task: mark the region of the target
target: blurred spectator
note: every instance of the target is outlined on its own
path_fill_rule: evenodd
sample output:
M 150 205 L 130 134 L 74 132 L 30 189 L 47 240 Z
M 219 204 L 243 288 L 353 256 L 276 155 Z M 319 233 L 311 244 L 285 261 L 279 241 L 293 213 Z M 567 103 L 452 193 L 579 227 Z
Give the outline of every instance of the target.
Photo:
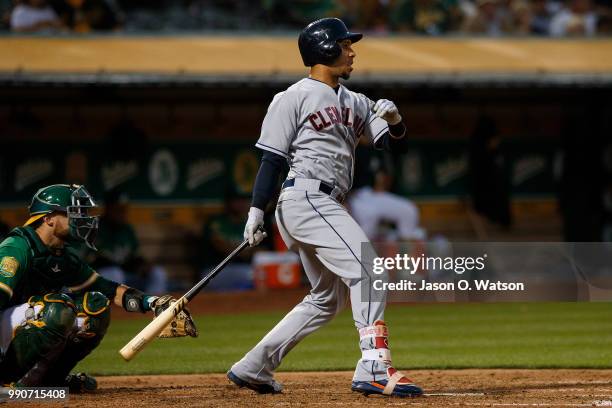
M 533 0 L 298 0 L 290 2 L 279 0 L 264 0 L 257 2 L 246 0 L 177 0 L 0 0 L 0 29 L 11 27 L 14 31 L 27 32 L 62 29 L 66 26 L 75 32 L 82 33 L 101 30 L 152 31 L 215 30 L 275 30 L 300 29 L 308 22 L 325 17 L 340 17 L 354 30 L 363 30 L 376 33 L 405 32 L 432 35 L 440 35 L 455 31 L 492 36 L 511 34 L 527 34 L 560 36 L 573 35 L 591 35 L 610 32 L 612 28 L 612 0 Z M 9 12 L 14 3 L 14 13 Z
M 400 0 L 392 14 L 393 26 L 396 31 L 405 31 L 433 35 L 440 35 L 456 27 L 461 15 L 456 1 L 448 0 L 444 1 L 438 0 Z
M 188 11 L 188 17 L 187 21 L 191 20 L 194 24 L 191 28 L 207 29 L 216 28 L 239 30 L 261 29 L 267 27 L 273 29 L 279 26 L 279 21 L 266 21 L 266 7 L 270 6 L 266 3 L 276 3 L 273 1 L 254 2 L 249 0 L 235 0 L 231 1 L 219 0 L 197 0 L 187 2 L 188 6 L 184 5 L 174 8 L 171 14 L 179 24 L 184 25 L 185 21 L 184 17 L 180 16 L 182 9 Z M 180 17 L 182 21 L 178 20 Z
M 448 31 L 452 31 L 455 32 L 459 30 L 463 21 L 465 18 L 463 3 L 469 0 L 439 0 L 443 5 L 449 14 L 450 22 Z
M 553 36 L 592 36 L 596 34 L 597 24 L 597 16 L 594 10 L 591 0 L 568 0 L 565 7 L 558 12 L 552 19 L 550 27 L 550 34 Z
M 65 24 L 73 31 L 79 33 L 86 33 L 92 31 L 117 30 L 122 26 L 122 17 L 120 9 L 114 0 L 64 0 L 59 2 L 55 5 L 57 10 Z
M 458 8 L 461 15 L 461 21 L 463 21 L 475 17 L 478 11 L 476 4 L 471 0 L 458 0 Z
M 532 12 L 530 5 L 527 1 L 519 0 L 511 3 L 510 8 L 513 24 L 513 33 L 525 35 L 530 34 L 532 17 L 533 17 Z
M 89 261 L 99 274 L 107 278 L 142 290 L 148 293 L 159 294 L 167 292 L 167 273 L 161 266 L 153 265 L 139 253 L 139 241 L 132 226 L 127 222 L 128 200 L 127 195 L 117 190 L 112 190 L 106 194 L 104 202 L 104 212 L 101 218 L 96 244 L 98 251 L 89 254 Z
M 220 262 L 244 240 L 243 236 L 245 219 L 244 214 L 248 213 L 250 206 L 250 196 L 230 189 L 226 193 L 223 213 L 213 217 L 204 224 L 202 235 L 201 262 L 203 267 L 202 274 L 206 273 Z M 253 288 L 253 271 L 251 265 L 254 248 L 248 248 L 243 251 L 224 269 L 223 273 L 216 277 L 206 288 L 212 290 L 236 290 Z
M 224 30 L 257 30 L 298 29 L 314 19 L 333 16 L 342 18 L 350 27 L 375 33 L 406 32 L 433 35 L 440 35 L 454 31 L 491 36 L 498 36 L 507 34 L 564 35 L 593 35 L 597 32 L 607 33 L 611 30 L 612 0 L 569 0 L 565 3 L 559 0 L 320 0 L 299 0 L 288 2 L 277 0 L 263 0 L 259 2 L 244 0 L 183 0 L 179 1 L 163 0 L 49 0 L 52 7 L 63 22 L 76 32 L 125 29 L 131 31 Z M 0 12 L 8 8 L 2 4 L 20 0 L 0 0 Z M 31 2 L 45 4 L 44 0 L 24 0 L 27 4 Z M 121 10 L 127 11 L 126 18 Z
M 296 0 L 291 2 L 290 1 L 289 13 L 298 24 L 300 29 L 306 24 L 317 19 L 325 17 L 333 17 L 338 15 L 342 15 L 341 5 L 338 1 L 330 0 Z
M 280 0 L 265 0 L 266 7 L 271 13 L 270 22 L 275 25 L 287 25 L 298 28 L 302 28 L 308 23 L 317 19 L 328 17 L 343 16 L 343 6 L 342 2 L 331 0 L 297 0 L 289 2 Z
M 29 32 L 56 31 L 64 29 L 64 26 L 53 8 L 48 4 L 46 0 L 23 0 L 16 5 L 11 14 L 10 21 L 11 30 L 18 32 Z
M 477 13 L 472 17 L 468 17 L 464 22 L 462 26 L 462 31 L 466 33 L 475 34 L 484 34 L 490 36 L 498 36 L 511 33 L 513 30 L 512 18 L 510 14 L 500 2 L 499 0 L 477 0 Z
M 419 227 L 419 210 L 412 201 L 393 192 L 393 174 L 397 157 L 385 152 L 373 149 L 366 138 L 361 138 L 356 149 L 353 189 L 348 198 L 347 203 L 352 215 L 370 239 L 374 241 L 421 240 L 425 238 L 425 231 Z M 398 154 L 405 153 L 405 149 L 400 149 L 403 151 L 393 152 Z
M 389 17 L 393 12 L 393 2 L 389 0 L 367 0 L 358 2 L 358 4 L 347 4 L 346 8 L 349 13 L 353 12 L 356 16 L 356 20 L 353 25 L 348 22 L 349 27 L 355 27 L 355 30 L 366 30 L 379 34 L 388 33 L 391 29 Z
M 548 5 L 547 0 L 533 0 L 529 3 L 530 5 L 530 13 L 531 13 L 529 25 L 529 33 L 537 35 L 548 35 L 550 31 L 550 25 L 552 18 L 552 13 Z
M 476 213 L 501 226 L 506 227 L 511 226 L 510 197 L 510 185 L 505 169 L 505 157 L 500 145 L 501 139 L 498 134 L 497 127 L 492 118 L 483 115 L 478 119 L 470 141 L 469 158 L 469 188 L 473 208 Z
M 419 211 L 415 204 L 410 200 L 390 192 L 392 181 L 391 176 L 380 168 L 375 174 L 373 185 L 359 188 L 350 196 L 349 205 L 351 213 L 371 241 L 390 241 L 425 240 L 425 231 L 419 227 Z

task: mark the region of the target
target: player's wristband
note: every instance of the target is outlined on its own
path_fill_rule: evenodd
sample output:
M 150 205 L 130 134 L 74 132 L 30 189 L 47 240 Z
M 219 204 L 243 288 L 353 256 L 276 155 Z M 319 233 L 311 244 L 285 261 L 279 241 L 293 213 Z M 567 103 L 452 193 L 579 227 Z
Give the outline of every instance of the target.
M 397 139 L 402 138 L 404 137 L 406 132 L 406 128 L 403 122 L 401 120 L 400 122 L 394 125 L 389 125 L 389 133 L 392 138 Z
M 129 312 L 137 312 L 144 313 L 148 311 L 152 310 L 152 303 L 159 297 L 148 295 L 146 295 L 142 292 L 136 289 L 132 288 L 128 288 L 125 292 L 122 299 L 122 304 L 124 309 Z
M 153 310 L 153 303 L 159 298 L 158 296 L 146 295 L 143 298 L 143 307 L 145 311 L 148 311 Z

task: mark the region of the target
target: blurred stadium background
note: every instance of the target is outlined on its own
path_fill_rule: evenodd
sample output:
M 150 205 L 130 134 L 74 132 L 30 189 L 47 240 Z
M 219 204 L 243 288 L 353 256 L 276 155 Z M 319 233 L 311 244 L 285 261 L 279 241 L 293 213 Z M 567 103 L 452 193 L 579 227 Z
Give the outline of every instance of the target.
M 253 146 L 271 97 L 305 74 L 296 44 L 298 30 L 315 17 L 342 16 L 352 29 L 365 31 L 367 39 L 356 46 L 356 70 L 347 86 L 376 99 L 383 97 L 396 101 L 408 126 L 411 149 L 386 155 L 360 148 L 355 188 L 374 184 L 412 201 L 419 210 L 419 224 L 426 238 L 471 241 L 609 241 L 612 237 L 612 41 L 609 37 L 611 9 L 609 1 L 492 0 L 234 1 L 3 0 L 0 48 L 0 218 L 6 230 L 23 223 L 31 195 L 42 185 L 67 182 L 85 184 L 102 205 L 112 199 L 113 210 L 126 218 L 108 222 L 128 223 L 136 234 L 115 247 L 114 237 L 107 242 L 105 255 L 91 260 L 101 268 L 116 265 L 139 279 L 143 289 L 156 265 L 166 272 L 159 284 L 175 291 L 189 286 L 240 237 L 260 154 Z M 243 259 L 245 268 L 232 272 L 239 278 L 220 284 L 218 289 L 245 289 L 254 287 L 299 287 L 299 270 L 278 268 L 263 271 L 255 283 L 249 253 Z M 382 223 L 378 237 L 394 240 L 393 225 Z M 277 239 L 271 240 L 267 249 L 283 250 Z M 262 263 L 292 263 L 281 257 Z

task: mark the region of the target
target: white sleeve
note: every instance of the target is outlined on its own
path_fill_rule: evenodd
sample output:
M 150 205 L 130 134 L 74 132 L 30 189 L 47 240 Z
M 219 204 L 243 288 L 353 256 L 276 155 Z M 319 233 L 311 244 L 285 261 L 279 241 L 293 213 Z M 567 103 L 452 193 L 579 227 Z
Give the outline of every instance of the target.
M 294 93 L 281 92 L 275 96 L 269 107 L 263 122 L 260 136 L 255 147 L 278 154 L 289 159 L 289 148 L 297 133 L 297 126 L 299 114 L 298 107 Z
M 368 109 L 366 117 L 366 122 L 364 132 L 367 138 L 371 141 L 373 145 L 387 132 L 389 131 L 388 123 L 384 120 L 376 116 L 376 114 L 370 108 L 374 106 L 375 102 L 363 95 L 362 96 L 366 101 Z

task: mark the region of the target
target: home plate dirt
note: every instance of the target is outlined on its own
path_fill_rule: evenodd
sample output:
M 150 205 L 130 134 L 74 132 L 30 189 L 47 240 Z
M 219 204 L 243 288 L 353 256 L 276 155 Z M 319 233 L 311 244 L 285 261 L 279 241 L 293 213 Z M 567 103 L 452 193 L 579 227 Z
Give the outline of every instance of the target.
M 351 372 L 334 372 L 278 373 L 278 380 L 284 384 L 285 390 L 281 395 L 258 395 L 246 389 L 240 389 L 229 383 L 223 374 L 190 375 L 129 376 L 98 377 L 99 389 L 96 393 L 87 395 L 71 395 L 68 402 L 61 403 L 62 406 L 90 408 L 123 407 L 216 407 L 229 406 L 272 407 L 315 406 L 326 407 L 343 406 L 352 407 L 405 406 L 450 407 L 592 407 L 603 406 L 612 407 L 612 370 L 551 369 L 541 370 L 523 370 L 507 369 L 485 370 L 468 369 L 464 370 L 416 370 L 410 372 L 410 377 L 424 388 L 426 395 L 419 398 L 403 399 L 374 396 L 366 397 L 350 391 Z

